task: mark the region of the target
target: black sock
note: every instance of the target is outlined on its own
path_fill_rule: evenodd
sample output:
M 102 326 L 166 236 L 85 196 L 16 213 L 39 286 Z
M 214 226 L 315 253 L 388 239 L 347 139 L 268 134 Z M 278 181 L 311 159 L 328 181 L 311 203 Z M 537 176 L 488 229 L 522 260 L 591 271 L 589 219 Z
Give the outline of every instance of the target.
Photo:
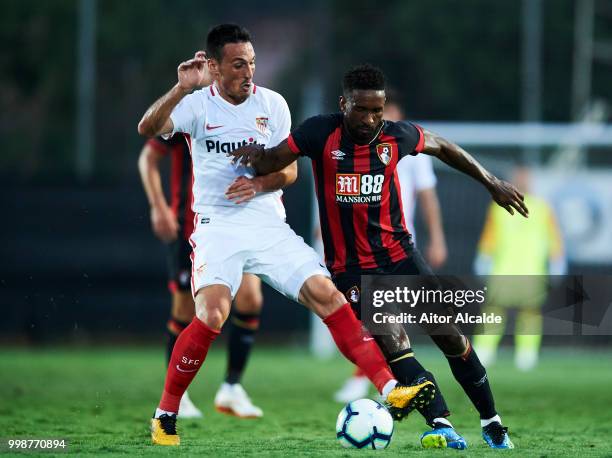
M 452 373 L 464 390 L 479 413 L 481 419 L 488 419 L 497 415 L 495 408 L 493 396 L 489 383 L 486 371 L 475 352 L 470 345 L 465 355 L 461 356 L 447 356 Z
M 398 381 L 403 384 L 408 385 L 415 382 L 418 378 L 424 378 L 434 383 L 436 390 L 434 397 L 427 406 L 417 408 L 430 426 L 433 426 L 433 422 L 434 418 L 447 417 L 450 413 L 440 389 L 433 375 L 425 369 L 415 357 L 411 348 L 394 353 L 388 357 L 388 362 L 393 374 Z
M 166 363 L 169 364 L 173 349 L 177 339 L 182 330 L 186 328 L 189 324 L 189 322 L 185 322 L 178 320 L 174 318 L 170 318 L 167 324 L 167 330 Z
M 259 326 L 259 314 L 246 314 L 233 311 L 231 318 L 231 325 L 228 346 L 228 369 L 225 381 L 230 384 L 239 383 L 247 363 L 248 359 L 254 340 L 254 336 Z

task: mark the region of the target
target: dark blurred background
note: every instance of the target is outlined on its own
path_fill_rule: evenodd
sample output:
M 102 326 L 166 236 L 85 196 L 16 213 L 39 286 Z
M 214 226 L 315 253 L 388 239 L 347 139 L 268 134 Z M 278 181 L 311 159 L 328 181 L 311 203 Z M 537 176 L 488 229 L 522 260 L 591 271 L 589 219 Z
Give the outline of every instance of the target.
M 147 1 L 89 0 L 3 0 L 0 18 L 0 140 L 0 199 L 2 211 L 0 262 L 0 341 L 6 344 L 95 343 L 160 340 L 169 311 L 164 248 L 151 233 L 148 208 L 135 165 L 144 140 L 135 129 L 146 107 L 175 83 L 177 65 L 203 46 L 208 27 L 221 22 L 237 22 L 251 30 L 257 57 L 256 83 L 282 93 L 290 105 L 294 126 L 311 114 L 336 109 L 342 75 L 350 66 L 368 61 L 383 68 L 391 85 L 399 91 L 407 116 L 461 143 L 494 172 L 504 176 L 517 160 L 531 164 L 540 183 L 535 186 L 552 201 L 558 214 L 573 273 L 612 273 L 612 131 L 609 113 L 612 91 L 612 3 L 598 0 L 536 0 L 493 2 L 486 0 L 389 1 L 382 4 L 359 0 L 259 2 Z M 450 256 L 443 273 L 470 274 L 489 197 L 478 184 L 436 163 L 439 193 Z M 309 315 L 302 307 L 292 304 L 267 288 L 261 338 L 303 343 L 309 330 Z M 309 242 L 313 234 L 311 179 L 308 164 L 301 163 L 300 180 L 285 193 L 289 224 Z M 537 126 L 540 130 L 526 139 L 524 126 Z M 417 221 L 417 230 L 425 244 L 426 233 Z M 585 223 L 576 228 L 576 217 Z

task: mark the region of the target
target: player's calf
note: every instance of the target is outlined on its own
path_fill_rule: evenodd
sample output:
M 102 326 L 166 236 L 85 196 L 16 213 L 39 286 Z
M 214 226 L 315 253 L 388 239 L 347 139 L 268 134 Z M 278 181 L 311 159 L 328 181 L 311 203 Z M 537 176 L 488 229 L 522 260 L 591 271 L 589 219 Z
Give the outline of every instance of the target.
M 164 413 L 178 413 L 181 398 L 205 360 L 209 347 L 219 334 L 220 331 L 211 328 L 196 318 L 192 322 L 179 336 L 175 345 L 167 372 L 164 390 L 159 406 L 157 418 Z

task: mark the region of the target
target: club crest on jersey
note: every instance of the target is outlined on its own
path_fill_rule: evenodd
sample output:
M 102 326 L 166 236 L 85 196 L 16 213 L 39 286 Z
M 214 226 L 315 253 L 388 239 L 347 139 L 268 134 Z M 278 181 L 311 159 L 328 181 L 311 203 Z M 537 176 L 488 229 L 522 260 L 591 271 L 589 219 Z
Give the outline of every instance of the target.
M 382 163 L 386 166 L 391 162 L 393 155 L 393 146 L 389 143 L 381 143 L 376 146 L 376 151 L 378 156 Z
M 257 129 L 261 132 L 264 133 L 268 127 L 268 121 L 269 121 L 268 117 L 257 117 L 255 121 Z
M 358 303 L 360 299 L 360 292 L 358 287 L 357 286 L 353 286 L 348 290 L 346 295 L 349 301 L 353 303 Z

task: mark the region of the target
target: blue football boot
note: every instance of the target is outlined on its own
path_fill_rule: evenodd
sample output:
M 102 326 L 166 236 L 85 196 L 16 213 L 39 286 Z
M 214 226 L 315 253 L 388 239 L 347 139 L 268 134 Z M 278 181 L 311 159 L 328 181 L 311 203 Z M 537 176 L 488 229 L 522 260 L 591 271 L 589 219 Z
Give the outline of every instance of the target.
M 445 424 L 439 423 L 434 423 L 433 429 L 422 434 L 421 439 L 422 448 L 450 448 L 462 450 L 467 448 L 467 441 L 451 427 Z
M 508 433 L 508 428 L 503 426 L 498 422 L 494 422 L 482 428 L 482 434 L 483 438 L 488 445 L 492 448 L 499 449 L 513 449 L 514 445 L 510 439 Z

